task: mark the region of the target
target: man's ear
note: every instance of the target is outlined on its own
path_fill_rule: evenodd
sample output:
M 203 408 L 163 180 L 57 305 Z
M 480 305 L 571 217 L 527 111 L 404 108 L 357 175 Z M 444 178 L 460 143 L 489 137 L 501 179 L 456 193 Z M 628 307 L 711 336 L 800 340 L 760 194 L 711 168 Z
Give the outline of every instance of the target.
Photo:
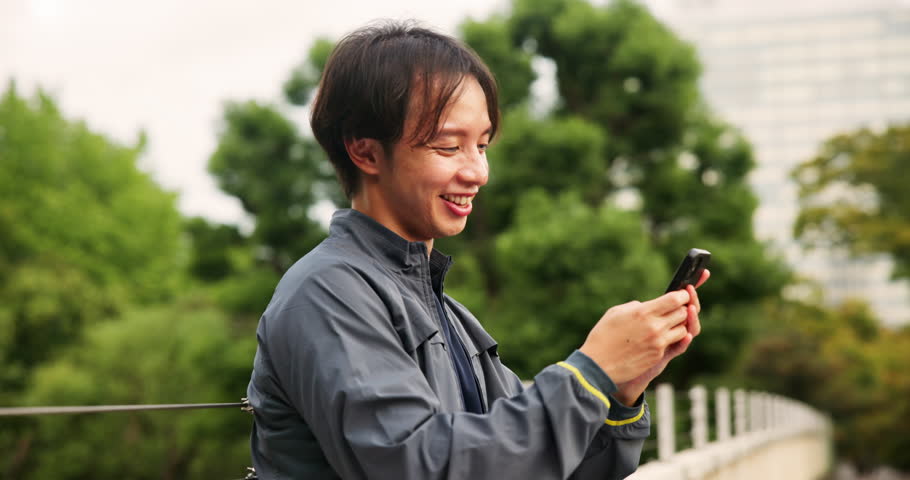
M 385 152 L 382 146 L 378 140 L 369 138 L 356 138 L 343 140 L 347 152 L 353 163 L 366 175 L 375 175 L 379 173 L 379 166 L 385 159 Z

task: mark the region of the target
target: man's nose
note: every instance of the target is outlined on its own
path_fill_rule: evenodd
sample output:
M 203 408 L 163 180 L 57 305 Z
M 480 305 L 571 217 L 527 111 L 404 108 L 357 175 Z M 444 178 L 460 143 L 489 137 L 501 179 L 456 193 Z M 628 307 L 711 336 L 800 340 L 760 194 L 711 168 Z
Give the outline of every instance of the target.
M 467 158 L 459 173 L 462 180 L 468 183 L 475 184 L 481 186 L 487 183 L 489 175 L 489 166 L 487 161 L 486 154 L 478 149 L 475 149 L 467 155 Z

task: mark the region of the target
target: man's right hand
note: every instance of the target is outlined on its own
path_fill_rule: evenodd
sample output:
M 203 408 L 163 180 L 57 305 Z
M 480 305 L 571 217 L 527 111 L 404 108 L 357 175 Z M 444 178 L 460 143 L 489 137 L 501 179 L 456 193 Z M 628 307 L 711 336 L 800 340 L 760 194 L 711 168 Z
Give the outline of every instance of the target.
M 610 308 L 593 328 L 579 350 L 596 362 L 615 384 L 620 384 L 634 379 L 661 361 L 668 347 L 683 339 L 688 334 L 686 322 L 688 314 L 687 305 L 691 299 L 687 290 L 678 290 L 646 302 L 633 301 Z

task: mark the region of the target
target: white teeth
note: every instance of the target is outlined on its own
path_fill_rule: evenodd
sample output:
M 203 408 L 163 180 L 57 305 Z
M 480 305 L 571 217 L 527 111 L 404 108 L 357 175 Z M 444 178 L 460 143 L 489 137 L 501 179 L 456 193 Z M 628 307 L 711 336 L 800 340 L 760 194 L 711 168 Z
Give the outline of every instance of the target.
M 472 197 L 465 196 L 447 195 L 443 195 L 442 198 L 453 203 L 463 206 L 469 205 Z

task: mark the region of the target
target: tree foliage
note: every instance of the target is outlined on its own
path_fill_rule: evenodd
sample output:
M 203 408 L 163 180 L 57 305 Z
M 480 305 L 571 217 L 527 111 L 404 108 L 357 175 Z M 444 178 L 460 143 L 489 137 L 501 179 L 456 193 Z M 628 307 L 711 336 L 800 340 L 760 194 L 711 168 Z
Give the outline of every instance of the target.
M 129 311 L 119 318 L 87 327 L 84 342 L 39 369 L 25 397 L 29 405 L 108 405 L 194 403 L 238 401 L 249 379 L 250 361 L 255 350 L 255 338 L 250 334 L 237 339 L 223 314 L 195 300 L 143 311 Z M 35 479 L 125 478 L 140 479 L 178 478 L 235 478 L 249 465 L 247 441 L 252 418 L 238 409 L 194 411 L 133 412 L 41 417 L 34 429 L 28 430 L 18 439 L 30 452 L 24 463 L 10 467 L 12 478 Z
M 592 325 L 603 313 L 606 305 L 616 305 L 647 296 L 653 297 L 663 292 L 669 273 L 661 258 L 654 254 L 638 215 L 608 206 L 590 207 L 579 200 L 577 192 L 569 191 L 555 198 L 540 189 L 532 189 L 520 197 L 520 205 L 513 228 L 496 238 L 495 257 L 502 279 L 502 287 L 486 316 L 496 320 L 487 322 L 500 344 L 500 351 L 510 368 L 524 373 L 529 377 L 535 374 L 541 363 L 556 363 L 579 345 L 578 333 L 586 335 Z
M 61 115 L 51 98 L 40 92 L 31 99 L 20 97 L 12 83 L 0 101 L 0 200 L 3 206 L 0 210 L 0 251 L 5 267 L 40 258 L 56 258 L 83 272 L 100 285 L 121 285 L 131 297 L 141 301 L 154 301 L 168 298 L 175 290 L 180 219 L 175 207 L 175 195 L 164 191 L 145 174 L 136 168 L 136 161 L 143 148 L 144 137 L 133 146 L 123 146 L 89 130 L 83 123 L 68 121 Z
M 757 359 L 751 362 L 746 373 L 778 388 L 784 393 L 790 392 L 830 412 L 836 425 L 836 440 L 839 452 L 865 470 L 887 464 L 908 472 L 910 466 L 905 453 L 910 443 L 906 431 L 910 421 L 910 377 L 905 368 L 910 359 L 910 330 L 892 331 L 881 328 L 865 306 L 851 301 L 834 310 L 815 307 L 791 307 L 783 312 L 793 325 L 757 343 L 754 356 L 777 359 L 759 368 Z M 886 254 L 894 260 L 893 277 L 910 279 L 910 198 L 906 186 L 910 180 L 910 124 L 895 124 L 879 132 L 866 129 L 837 135 L 823 143 L 816 155 L 795 168 L 792 174 L 799 186 L 801 208 L 795 224 L 795 233 L 807 246 L 819 248 L 842 248 L 855 255 Z
M 228 225 L 213 224 L 200 217 L 194 217 L 184 222 L 184 230 L 189 238 L 191 251 L 188 268 L 191 275 L 203 281 L 213 281 L 222 279 L 238 272 L 243 266 L 238 255 L 242 255 L 249 248 L 247 240 L 236 226 Z
M 906 426 L 910 424 L 910 375 L 905 367 L 910 359 L 910 331 L 893 331 L 880 327 L 865 303 L 851 300 L 833 309 L 800 302 L 778 302 L 768 306 L 766 331 L 750 348 L 740 371 L 751 387 L 772 391 L 807 402 L 830 414 L 835 427 L 835 442 L 839 456 L 865 471 L 884 464 L 908 471 L 910 464 L 904 450 L 907 446 Z
M 880 134 L 867 129 L 839 135 L 827 140 L 815 157 L 799 165 L 792 174 L 799 185 L 802 206 L 795 225 L 795 233 L 810 246 L 844 246 L 856 255 L 885 253 L 895 260 L 894 278 L 910 278 L 910 195 L 907 188 L 910 178 L 910 124 L 890 126 Z
M 440 242 L 439 246 L 470 254 L 473 273 L 463 276 L 477 282 L 485 293 L 471 295 L 480 316 L 508 347 L 502 350 L 529 376 L 556 357 L 555 352 L 543 356 L 539 344 L 567 347 L 580 344 L 601 312 L 616 302 L 610 292 L 624 292 L 624 300 L 653 298 L 687 249 L 697 246 L 714 251 L 713 278 L 702 294 L 707 319 L 716 319 L 719 328 L 705 329 L 696 346 L 702 354 L 689 355 L 667 372 L 670 378 L 684 382 L 700 374 L 719 373 L 749 339 L 761 299 L 776 297 L 789 278 L 788 268 L 754 237 L 751 221 L 757 201 L 745 179 L 754 164 L 750 146 L 740 133 L 713 115 L 700 98 L 696 87 L 700 68 L 693 48 L 660 24 L 638 3 L 621 0 L 597 7 L 582 0 L 514 0 L 509 16 L 465 23 L 462 36 L 489 63 L 505 93 L 502 137 L 488 152 L 492 178 L 476 201 L 473 216 L 463 237 Z M 583 253 L 590 272 L 604 276 L 602 291 L 583 290 L 587 309 L 565 309 L 566 315 L 542 315 L 541 301 L 562 307 L 563 290 L 586 276 L 575 270 L 540 277 L 548 262 L 559 263 L 559 251 Z M 586 243 L 587 236 L 612 235 L 601 232 L 581 235 L 568 225 L 571 210 L 605 211 L 605 205 L 624 208 L 627 228 L 592 217 L 586 226 L 591 230 L 618 229 L 611 234 L 628 235 L 637 241 L 612 244 Z M 535 114 L 529 92 L 535 74 L 527 69 L 537 57 L 556 65 L 556 109 L 543 115 Z M 503 242 L 524 232 L 529 237 L 560 229 L 577 233 L 554 241 L 552 255 L 524 255 L 520 242 L 505 242 L 516 250 L 510 255 Z M 537 189 L 535 206 L 559 205 L 564 214 L 539 215 L 531 226 L 517 224 L 531 189 Z M 601 255 L 626 261 L 621 275 L 605 274 L 612 262 Z M 520 318 L 527 336 L 511 340 L 517 330 L 513 320 Z M 722 314 L 737 316 L 735 325 L 723 325 Z M 518 283 L 524 287 L 521 296 L 509 292 Z
M 697 81 L 700 70 L 693 48 L 660 23 L 640 4 L 625 0 L 614 1 L 605 6 L 596 6 L 583 0 L 514 0 L 511 21 L 514 46 L 536 45 L 536 54 L 552 59 L 557 65 L 557 85 L 564 110 L 583 116 L 602 126 L 611 139 L 611 156 L 636 153 L 673 146 L 680 140 L 690 109 L 698 103 Z
M 274 107 L 251 101 L 229 103 L 226 107 L 217 149 L 210 159 L 209 170 L 214 174 L 223 190 L 239 199 L 243 207 L 256 221 L 252 241 L 262 249 L 263 259 L 278 272 L 282 272 L 324 238 L 324 230 L 310 215 L 310 210 L 320 198 L 331 198 L 336 189 L 333 173 L 318 145 L 313 140 L 301 138 L 296 126 Z
M 51 98 L 40 91 L 31 98 L 24 98 L 12 83 L 0 99 L 0 360 L 5 366 L 0 372 L 0 400 L 9 403 L 25 384 L 31 368 L 52 356 L 56 350 L 77 340 L 83 326 L 114 315 L 128 302 L 150 303 L 171 298 L 179 285 L 182 268 L 179 244 L 181 226 L 173 195 L 164 191 L 135 166 L 145 140 L 125 147 L 90 130 L 85 124 L 65 119 Z

